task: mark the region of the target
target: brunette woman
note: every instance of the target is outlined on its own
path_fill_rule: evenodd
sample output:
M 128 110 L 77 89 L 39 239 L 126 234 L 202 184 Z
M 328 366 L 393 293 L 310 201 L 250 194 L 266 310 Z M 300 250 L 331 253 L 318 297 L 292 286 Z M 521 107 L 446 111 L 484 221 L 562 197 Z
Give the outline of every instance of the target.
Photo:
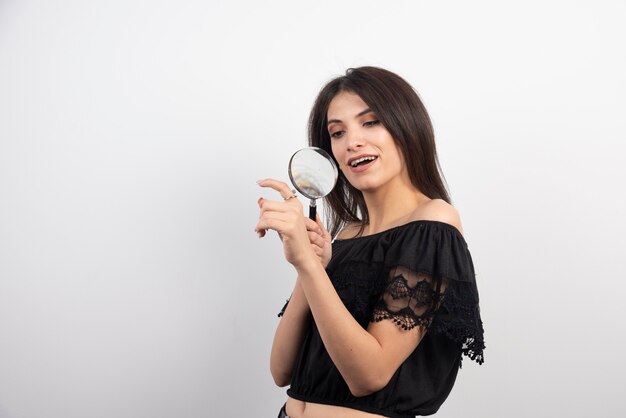
M 288 184 L 272 179 L 259 180 L 259 186 L 273 188 L 284 200 L 278 201 L 259 199 L 260 215 L 256 230 L 263 237 L 268 229 L 276 231 L 282 240 L 285 260 L 295 267 L 297 275 L 292 296 L 281 312 L 271 352 L 270 367 L 275 384 L 289 387 L 287 400 L 278 417 L 307 418 L 351 418 L 382 417 L 405 418 L 436 413 L 451 391 L 464 355 L 482 365 L 484 345 L 474 268 L 458 212 L 450 203 L 438 162 L 432 126 L 425 108 L 412 87 L 398 75 L 380 68 L 362 67 L 348 70 L 345 75 L 330 81 L 321 91 L 312 109 L 309 125 L 309 144 L 325 150 L 332 155 L 340 170 L 337 186 L 326 199 L 329 232 L 319 219 L 315 222 L 303 215 L 303 207 Z

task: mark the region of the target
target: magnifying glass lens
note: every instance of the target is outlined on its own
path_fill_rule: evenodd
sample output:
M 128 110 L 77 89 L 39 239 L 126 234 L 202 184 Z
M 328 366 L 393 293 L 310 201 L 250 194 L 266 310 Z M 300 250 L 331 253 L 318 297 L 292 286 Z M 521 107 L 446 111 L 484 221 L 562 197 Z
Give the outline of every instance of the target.
M 334 187 L 336 183 L 338 175 L 338 169 L 332 158 L 328 153 L 321 149 L 316 147 L 309 147 L 297 151 L 290 159 L 288 170 L 291 181 L 294 186 L 301 194 L 310 199 L 310 212 L 309 217 L 315 221 L 315 215 L 316 199 L 324 197 L 330 193 Z

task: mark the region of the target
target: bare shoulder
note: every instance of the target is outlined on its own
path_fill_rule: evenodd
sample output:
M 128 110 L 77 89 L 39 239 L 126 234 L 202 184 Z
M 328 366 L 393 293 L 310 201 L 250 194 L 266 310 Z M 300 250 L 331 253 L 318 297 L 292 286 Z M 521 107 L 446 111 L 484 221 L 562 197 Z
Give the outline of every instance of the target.
M 433 220 L 449 224 L 457 228 L 463 236 L 463 231 L 460 215 L 454 206 L 442 199 L 433 199 L 420 206 L 416 212 L 416 218 L 429 220 Z

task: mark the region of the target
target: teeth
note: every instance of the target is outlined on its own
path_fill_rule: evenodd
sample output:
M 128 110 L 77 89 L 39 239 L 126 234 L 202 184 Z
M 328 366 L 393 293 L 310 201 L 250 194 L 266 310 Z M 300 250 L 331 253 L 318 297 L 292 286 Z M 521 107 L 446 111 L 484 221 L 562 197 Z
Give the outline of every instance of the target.
M 353 161 L 349 164 L 353 167 L 356 167 L 356 165 L 364 161 L 373 160 L 377 157 L 373 156 L 366 156 Z

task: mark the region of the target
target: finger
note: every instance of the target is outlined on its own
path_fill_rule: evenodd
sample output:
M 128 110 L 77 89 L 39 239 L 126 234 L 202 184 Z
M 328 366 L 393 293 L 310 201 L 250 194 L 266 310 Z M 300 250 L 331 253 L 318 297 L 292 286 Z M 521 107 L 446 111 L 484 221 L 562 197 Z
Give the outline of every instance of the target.
M 310 243 L 317 246 L 321 248 L 322 247 L 324 246 L 324 240 L 320 235 L 315 232 L 308 231 L 308 235 Z
M 325 239 L 331 238 L 330 235 L 330 234 L 327 230 L 324 224 L 323 224 L 319 215 L 319 213 L 316 213 L 316 223 L 320 228 L 322 232 L 321 234 Z
M 323 248 L 316 244 L 312 243 L 311 242 L 311 247 L 317 255 L 321 257 L 324 253 Z
M 321 259 L 323 255 L 323 250 L 316 246 L 313 246 L 313 251 L 315 255 Z
M 321 237 L 323 234 L 322 230 L 320 227 L 316 222 L 307 217 L 305 219 L 306 226 L 308 231 L 314 231 L 320 235 Z
M 268 219 L 275 219 L 287 222 L 291 219 L 293 219 L 293 215 L 289 216 L 284 216 L 290 208 L 293 210 L 293 207 L 282 202 L 277 202 L 266 200 L 262 197 L 257 200 L 258 206 L 262 209 L 259 215 L 259 219 L 265 216 Z M 264 237 L 266 233 L 265 229 L 259 229 L 255 228 L 255 230 L 258 234 L 260 238 Z
M 263 179 L 256 182 L 262 187 L 269 187 L 279 192 L 284 200 L 295 194 L 289 186 L 284 182 L 273 179 Z
M 280 212 L 284 213 L 290 211 L 294 211 L 294 206 L 286 203 L 287 202 L 279 202 L 268 200 L 261 198 L 260 207 L 261 209 L 261 213 L 268 212 L 266 211 Z
M 269 219 L 278 220 L 285 223 L 290 223 L 292 219 L 292 217 L 288 214 L 272 211 L 266 211 L 261 215 L 259 219 Z
M 259 238 L 263 238 L 266 234 L 266 232 L 264 229 L 258 230 L 255 226 L 255 232 L 258 234 Z M 260 208 L 261 208 L 263 199 L 262 197 L 258 199 L 257 203 Z M 260 219 L 260 214 L 259 217 Z
M 267 211 L 261 216 L 257 225 L 257 230 L 262 229 L 271 229 L 277 232 L 282 240 L 284 233 L 291 237 L 296 232 L 298 227 L 294 225 L 294 221 L 297 220 L 297 217 L 302 215 L 287 213 L 275 212 Z M 265 225 L 272 225 L 269 227 Z
M 254 229 L 258 232 L 263 229 L 265 230 L 270 229 L 275 231 L 281 234 L 287 224 L 287 223 L 279 219 L 275 219 L 261 218 Z
M 266 234 L 266 229 L 257 229 L 255 226 L 255 231 L 258 234 L 259 238 L 263 238 Z M 260 197 L 257 202 L 259 208 L 262 208 L 263 202 L 264 201 L 263 197 Z M 260 219 L 263 213 L 262 211 L 261 211 L 260 215 L 259 213 L 259 217 Z

